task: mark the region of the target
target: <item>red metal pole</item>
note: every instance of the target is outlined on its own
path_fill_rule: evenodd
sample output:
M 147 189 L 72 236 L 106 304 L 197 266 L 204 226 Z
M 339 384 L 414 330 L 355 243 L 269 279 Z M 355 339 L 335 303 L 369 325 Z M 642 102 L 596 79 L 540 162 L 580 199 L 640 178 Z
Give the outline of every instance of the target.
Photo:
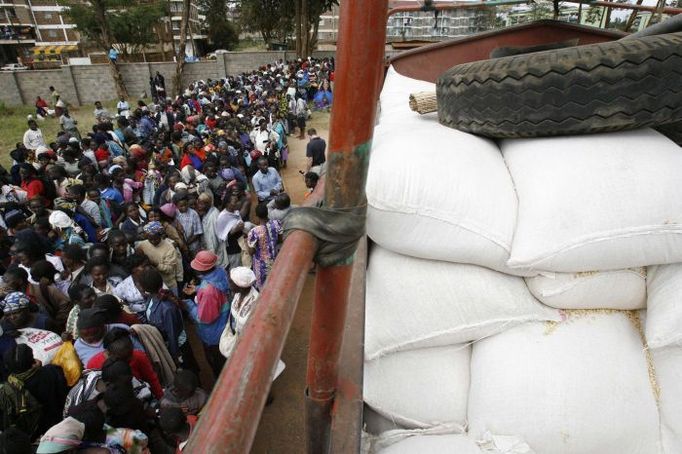
M 380 84 L 378 82 L 383 75 L 383 63 L 386 31 L 387 5 L 385 1 L 347 0 L 341 3 L 339 36 L 337 46 L 335 91 L 336 95 L 331 120 L 325 195 L 325 205 L 330 208 L 352 208 L 365 204 L 364 188 Z M 348 303 L 348 292 L 352 271 L 352 258 L 345 263 L 319 269 L 317 274 L 308 360 L 306 410 L 308 452 L 316 454 L 328 452 L 332 404 L 337 384 L 339 358 Z

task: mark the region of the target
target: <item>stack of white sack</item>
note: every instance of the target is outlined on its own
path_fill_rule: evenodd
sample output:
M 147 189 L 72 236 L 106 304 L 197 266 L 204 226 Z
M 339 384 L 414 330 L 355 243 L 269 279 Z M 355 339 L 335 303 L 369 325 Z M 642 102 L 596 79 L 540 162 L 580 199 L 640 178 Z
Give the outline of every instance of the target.
M 653 298 L 654 288 L 673 287 L 682 300 L 682 264 L 666 265 L 682 261 L 682 149 L 653 130 L 571 137 L 494 141 L 444 127 L 433 114 L 421 116 L 408 110 L 409 93 L 435 90 L 435 85 L 401 76 L 390 68 L 384 85 L 366 187 L 368 206 L 367 232 L 373 243 L 367 273 L 365 354 L 366 451 L 375 452 L 458 452 L 570 454 L 651 453 L 682 454 L 682 334 L 682 303 L 675 312 L 672 296 Z M 646 317 L 646 338 L 634 319 Z M 651 314 L 646 315 L 648 287 Z
M 667 454 L 682 454 L 682 264 L 677 264 L 649 267 L 647 283 L 648 293 L 648 305 L 646 321 L 646 335 L 648 346 L 653 357 L 658 384 L 660 388 L 660 411 L 663 452 Z

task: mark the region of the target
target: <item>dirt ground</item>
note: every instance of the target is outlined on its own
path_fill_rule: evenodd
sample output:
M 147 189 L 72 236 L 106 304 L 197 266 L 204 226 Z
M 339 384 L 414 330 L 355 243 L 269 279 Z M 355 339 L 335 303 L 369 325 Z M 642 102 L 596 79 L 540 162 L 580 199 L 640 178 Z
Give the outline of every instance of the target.
M 305 387 L 305 379 L 314 283 L 314 275 L 310 274 L 304 287 L 282 355 L 282 359 L 286 364 L 286 368 L 282 375 L 274 382 L 272 390 L 274 397 L 274 402 L 264 409 L 251 453 L 263 454 L 268 453 L 305 453 L 304 410 L 303 394 Z M 305 191 L 303 177 L 298 170 L 305 170 L 305 149 L 308 139 L 301 140 L 291 135 L 288 139 L 290 149 L 288 167 L 281 172 L 286 189 L 294 204 L 302 203 Z M 316 128 L 320 136 L 327 140 L 328 134 L 329 115 L 324 113 L 313 113 L 313 118 L 308 126 Z

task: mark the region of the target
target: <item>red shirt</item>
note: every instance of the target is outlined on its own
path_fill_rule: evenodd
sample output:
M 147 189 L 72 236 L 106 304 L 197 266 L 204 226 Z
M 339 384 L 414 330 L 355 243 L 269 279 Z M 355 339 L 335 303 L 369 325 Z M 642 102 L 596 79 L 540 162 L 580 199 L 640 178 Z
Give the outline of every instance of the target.
M 98 162 L 103 161 L 107 161 L 109 158 L 110 154 L 107 148 L 102 147 L 98 147 L 94 153 L 96 158 Z
M 40 180 L 36 179 L 29 180 L 31 181 L 21 183 L 21 188 L 27 192 L 27 200 L 31 200 L 34 196 L 41 195 L 44 191 L 44 185 Z
M 163 395 L 163 390 L 160 384 L 157 374 L 156 374 L 150 361 L 145 353 L 135 349 L 129 362 L 133 376 L 149 384 L 153 395 L 159 400 Z M 104 352 L 100 352 L 92 357 L 87 364 L 85 368 L 100 370 L 107 358 Z

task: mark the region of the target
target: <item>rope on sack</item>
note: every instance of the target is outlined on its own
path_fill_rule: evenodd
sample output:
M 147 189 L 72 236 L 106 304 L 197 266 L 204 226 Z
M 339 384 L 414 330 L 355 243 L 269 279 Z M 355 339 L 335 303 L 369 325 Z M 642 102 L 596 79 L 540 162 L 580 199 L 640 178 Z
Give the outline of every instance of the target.
M 309 233 L 317 239 L 318 247 L 314 260 L 319 265 L 325 267 L 344 263 L 353 256 L 357 248 L 359 240 L 364 236 L 367 207 L 366 203 L 355 207 L 339 209 L 323 207 L 320 202 L 319 206 L 309 207 L 300 207 L 292 208 L 283 221 L 284 239 L 295 230 L 301 230 Z

